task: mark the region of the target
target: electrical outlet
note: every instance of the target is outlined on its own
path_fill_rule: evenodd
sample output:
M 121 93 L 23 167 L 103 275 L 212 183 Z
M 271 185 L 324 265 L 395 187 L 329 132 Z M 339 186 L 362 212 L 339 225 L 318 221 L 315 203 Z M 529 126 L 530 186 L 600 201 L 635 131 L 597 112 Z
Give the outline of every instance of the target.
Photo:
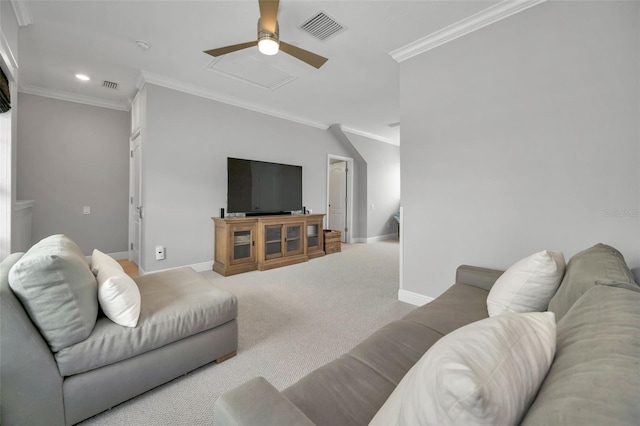
M 155 247 L 156 259 L 157 260 L 164 260 L 165 258 L 165 248 L 162 246 L 160 245 Z
M 91 207 L 89 206 L 83 206 L 83 214 L 86 215 L 90 215 L 91 213 Z

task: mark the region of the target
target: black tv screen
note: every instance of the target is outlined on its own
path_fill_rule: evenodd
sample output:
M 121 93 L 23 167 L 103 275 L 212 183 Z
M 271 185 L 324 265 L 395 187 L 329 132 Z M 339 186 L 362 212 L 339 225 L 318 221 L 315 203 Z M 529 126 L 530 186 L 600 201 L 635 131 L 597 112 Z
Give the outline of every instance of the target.
M 228 174 L 227 209 L 228 213 L 239 213 L 260 214 L 281 213 L 302 210 L 302 167 L 298 166 L 233 158 L 228 158 L 227 165 Z

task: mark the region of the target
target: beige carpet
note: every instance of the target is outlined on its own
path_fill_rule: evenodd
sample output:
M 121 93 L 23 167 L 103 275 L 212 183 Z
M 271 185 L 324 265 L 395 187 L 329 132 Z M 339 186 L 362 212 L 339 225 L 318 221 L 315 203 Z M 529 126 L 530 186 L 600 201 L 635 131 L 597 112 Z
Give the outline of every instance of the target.
M 320 366 L 342 355 L 384 324 L 403 316 L 416 307 L 397 301 L 398 281 L 398 241 L 386 241 L 372 244 L 343 245 L 343 251 L 304 263 L 262 272 L 256 271 L 225 278 L 213 272 L 201 273 L 215 284 L 236 294 L 239 300 L 239 348 L 237 356 L 221 364 L 210 364 L 87 420 L 86 425 L 211 425 L 214 402 L 220 394 L 241 384 L 255 376 L 265 376 L 276 388 L 283 389 Z

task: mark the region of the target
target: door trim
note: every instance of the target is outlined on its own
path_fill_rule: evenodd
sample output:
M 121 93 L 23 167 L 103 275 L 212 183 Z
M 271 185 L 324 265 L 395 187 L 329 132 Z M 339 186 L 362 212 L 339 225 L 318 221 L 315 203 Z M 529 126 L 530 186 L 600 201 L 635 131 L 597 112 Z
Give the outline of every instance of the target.
M 137 206 L 133 205 L 131 201 L 134 194 L 134 190 L 133 186 L 136 181 L 134 174 L 135 172 L 135 165 L 131 155 L 134 147 L 134 141 L 138 140 L 140 161 L 139 162 L 140 166 L 138 183 L 139 186 L 138 191 L 138 201 L 142 206 L 142 160 L 142 131 L 139 129 L 130 136 L 129 155 L 129 160 L 130 164 L 129 171 L 129 197 L 128 201 L 129 209 L 129 219 L 128 260 L 134 260 L 132 246 L 135 240 L 134 234 L 135 232 L 135 223 L 132 218 Z M 140 271 L 142 270 L 141 266 L 143 257 L 142 230 L 142 218 L 141 216 L 138 232 L 138 251 L 139 253 L 137 265 Z
M 352 243 L 353 227 L 353 192 L 354 185 L 353 178 L 355 170 L 354 167 L 354 159 L 352 158 L 332 154 L 328 154 L 327 158 L 326 177 L 326 213 L 323 226 L 327 226 L 328 222 L 329 206 L 330 180 L 331 164 L 333 159 L 343 162 L 347 162 L 348 171 L 347 174 L 347 201 L 346 206 L 347 210 L 346 221 L 345 225 L 348 231 L 344 233 L 344 243 Z

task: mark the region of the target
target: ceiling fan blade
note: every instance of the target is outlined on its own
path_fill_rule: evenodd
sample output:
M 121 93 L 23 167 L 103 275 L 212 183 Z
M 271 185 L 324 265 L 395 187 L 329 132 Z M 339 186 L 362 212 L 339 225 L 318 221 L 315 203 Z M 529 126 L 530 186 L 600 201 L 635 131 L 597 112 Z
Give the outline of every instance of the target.
M 277 20 L 277 16 L 279 4 L 279 0 L 259 0 L 260 11 L 262 26 L 264 29 L 272 33 L 276 33 Z
M 254 46 L 255 46 L 259 43 L 256 41 L 249 42 L 218 48 L 205 51 L 203 52 L 215 57 L 233 52 Z
M 329 59 L 326 58 L 293 45 L 280 41 L 280 49 L 286 53 L 318 69 Z

